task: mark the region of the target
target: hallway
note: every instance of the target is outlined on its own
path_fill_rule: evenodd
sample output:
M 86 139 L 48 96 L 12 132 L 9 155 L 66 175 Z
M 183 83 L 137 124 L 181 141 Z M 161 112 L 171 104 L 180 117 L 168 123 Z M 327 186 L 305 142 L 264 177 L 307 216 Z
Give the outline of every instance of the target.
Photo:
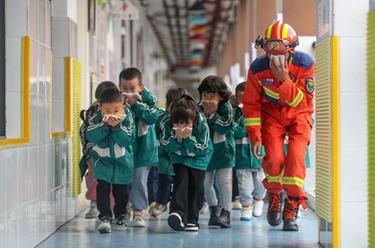
M 71 0 L 0 0 L 0 248 L 61 247 L 68 248 L 125 247 L 196 248 L 203 247 L 316 248 L 375 248 L 375 182 L 375 0 Z M 174 233 L 167 223 L 167 213 L 162 214 L 162 220 L 149 220 L 148 206 L 158 203 L 155 215 L 160 214 L 171 198 L 170 191 L 187 193 L 186 188 L 198 189 L 197 202 L 205 198 L 213 211 L 218 206 L 221 225 L 228 225 L 231 213 L 232 228 L 222 230 L 208 229 L 208 214 L 201 215 L 199 233 Z M 110 210 L 100 184 L 97 198 L 97 179 L 110 184 L 122 185 L 117 206 L 124 211 L 128 197 L 137 214 L 134 221 L 146 228 L 127 227 L 127 231 L 115 231 L 107 235 L 98 233 L 98 219 L 84 219 L 89 206 L 94 210 L 101 207 L 101 223 L 109 229 Z M 240 210 L 231 211 L 231 201 L 238 200 L 243 206 L 242 218 L 248 218 L 261 209 L 264 192 L 260 186 L 263 178 L 276 213 L 280 210 L 278 196 L 281 182 L 288 198 L 284 221 L 293 229 L 298 205 L 307 202 L 310 209 L 301 213 L 298 232 L 284 232 L 267 224 L 265 205 L 262 217 L 246 222 L 240 221 Z M 175 178 L 181 161 L 206 174 L 198 173 L 198 183 L 178 191 L 176 185 L 190 176 Z M 193 108 L 181 107 L 185 114 L 173 114 L 173 101 L 186 100 Z M 104 104 L 123 107 L 118 114 L 104 113 Z M 185 198 L 183 202 L 192 203 L 194 198 L 177 193 L 172 199 Z M 191 118 L 172 121 L 172 117 L 185 115 Z M 129 198 L 123 184 L 133 187 Z M 107 137 L 95 134 L 98 127 Z M 222 195 L 212 196 L 214 187 Z M 199 89 L 205 81 L 210 87 Z M 197 131 L 202 121 L 208 123 Z M 194 221 L 186 228 L 195 228 Z M 115 137 L 119 132 L 125 137 Z

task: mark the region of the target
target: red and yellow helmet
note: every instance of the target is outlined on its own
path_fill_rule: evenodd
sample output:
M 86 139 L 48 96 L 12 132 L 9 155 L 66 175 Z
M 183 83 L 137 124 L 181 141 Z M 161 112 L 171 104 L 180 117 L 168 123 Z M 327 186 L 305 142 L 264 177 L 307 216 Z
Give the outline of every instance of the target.
M 255 46 L 256 48 L 260 46 L 268 53 L 273 54 L 281 54 L 293 51 L 295 47 L 299 44 L 297 35 L 294 29 L 289 25 L 280 21 L 278 21 L 268 26 L 266 30 L 263 39 L 259 36 L 256 41 Z

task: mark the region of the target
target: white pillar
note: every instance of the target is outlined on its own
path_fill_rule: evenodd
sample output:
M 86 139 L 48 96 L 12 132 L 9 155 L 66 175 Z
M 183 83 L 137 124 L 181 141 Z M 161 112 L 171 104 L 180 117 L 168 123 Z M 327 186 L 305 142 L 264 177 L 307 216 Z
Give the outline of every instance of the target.
M 339 47 L 338 52 L 339 56 L 340 108 L 340 155 L 340 190 L 341 194 L 340 199 L 340 239 L 341 247 L 367 247 L 368 243 L 367 185 L 367 95 L 366 86 L 367 82 L 366 75 L 366 25 L 367 13 L 369 9 L 369 0 L 337 0 L 333 2 L 333 35 L 337 36 L 339 40 Z

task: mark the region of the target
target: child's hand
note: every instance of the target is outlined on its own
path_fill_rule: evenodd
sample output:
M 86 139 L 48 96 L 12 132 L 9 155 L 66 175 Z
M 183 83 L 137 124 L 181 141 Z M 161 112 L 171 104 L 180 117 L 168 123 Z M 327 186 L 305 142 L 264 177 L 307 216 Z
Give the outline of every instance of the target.
M 180 140 L 183 139 L 183 135 L 184 136 L 183 132 L 181 128 L 175 128 L 174 126 L 173 130 L 174 128 L 176 138 Z
M 189 125 L 178 124 L 174 124 L 173 127 L 175 134 L 178 139 L 185 139 L 191 136 L 192 132 L 192 127 Z
M 106 124 L 112 127 L 117 127 L 126 117 L 126 116 L 123 110 L 122 114 L 118 115 L 104 115 L 103 120 Z
M 186 139 L 190 137 L 192 133 L 192 128 L 188 127 L 186 127 L 182 129 L 182 139 Z
M 107 122 L 107 124 L 113 128 L 117 127 L 122 121 L 122 119 L 114 118 L 115 117 L 110 117 Z
M 139 99 L 140 101 L 140 95 L 139 95 L 135 93 L 121 93 L 124 95 L 125 99 L 125 103 L 126 103 L 131 106 L 135 104 Z
M 217 112 L 218 108 L 218 103 L 219 102 L 215 101 L 202 100 L 203 107 L 205 116 L 209 116 L 214 113 Z

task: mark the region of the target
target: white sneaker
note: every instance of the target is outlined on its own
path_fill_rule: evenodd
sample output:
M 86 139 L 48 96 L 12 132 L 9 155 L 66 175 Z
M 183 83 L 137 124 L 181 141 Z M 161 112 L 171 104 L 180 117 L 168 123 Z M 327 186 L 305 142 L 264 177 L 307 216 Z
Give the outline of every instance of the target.
M 209 212 L 209 208 L 207 203 L 205 201 L 201 209 L 200 210 L 200 214 L 205 214 Z
M 255 217 L 259 217 L 261 216 L 263 212 L 263 208 L 264 202 L 263 200 L 255 200 L 254 198 L 253 203 L 253 216 Z
M 111 233 L 111 221 L 109 219 L 105 218 L 101 220 L 100 219 L 100 223 L 97 227 L 97 230 L 101 233 Z
M 243 206 L 240 215 L 241 213 L 240 220 L 243 221 L 251 221 L 252 217 L 253 210 L 252 206 Z
M 133 217 L 132 226 L 137 227 L 145 227 L 146 225 L 143 215 L 142 211 L 138 210 L 134 210 L 133 215 Z
M 240 199 L 238 198 L 236 198 L 235 201 L 232 202 L 232 210 L 241 210 L 242 208 L 242 204 L 241 206 Z
M 89 211 L 85 214 L 85 217 L 86 219 L 90 219 L 97 218 L 99 214 L 99 210 L 98 212 L 96 204 L 95 202 L 91 202 Z

